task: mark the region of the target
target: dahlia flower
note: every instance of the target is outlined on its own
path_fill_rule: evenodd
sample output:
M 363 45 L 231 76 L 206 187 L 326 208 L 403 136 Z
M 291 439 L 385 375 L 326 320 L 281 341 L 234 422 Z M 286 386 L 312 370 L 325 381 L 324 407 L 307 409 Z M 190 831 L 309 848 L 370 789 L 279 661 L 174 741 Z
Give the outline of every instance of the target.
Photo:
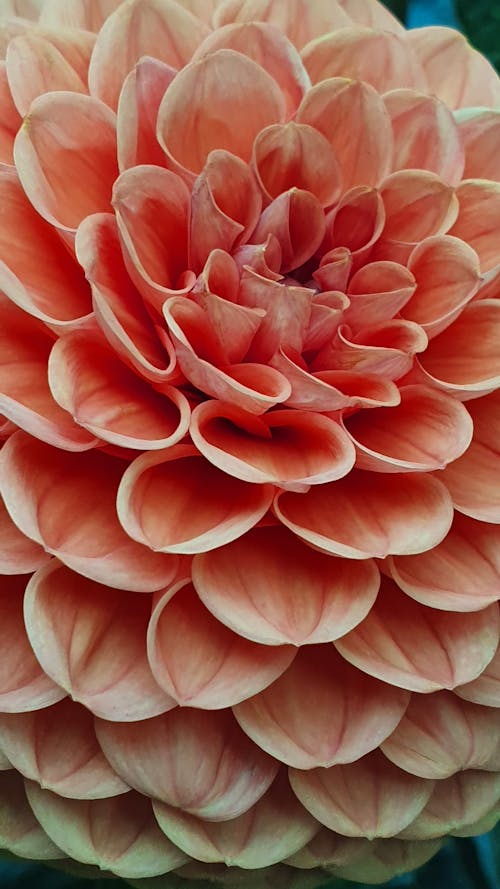
M 231 886 L 314 887 L 332 875 L 377 883 L 426 861 L 448 836 L 480 834 L 500 818 L 500 118 L 500 80 L 488 62 L 452 29 L 433 27 L 408 32 L 374 0 L 1 0 L 0 102 L 0 846 L 17 855 L 84 872 L 116 874 L 138 887 L 185 887 L 200 877 Z

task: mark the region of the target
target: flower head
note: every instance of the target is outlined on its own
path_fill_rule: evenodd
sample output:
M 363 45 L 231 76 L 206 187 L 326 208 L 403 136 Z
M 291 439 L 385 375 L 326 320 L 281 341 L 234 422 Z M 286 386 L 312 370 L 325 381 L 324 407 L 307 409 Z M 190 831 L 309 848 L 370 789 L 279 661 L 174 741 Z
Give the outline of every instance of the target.
M 0 756 L 1 844 L 20 856 L 93 865 L 136 882 L 170 873 L 244 884 L 244 874 L 294 887 L 315 867 L 319 884 L 327 871 L 352 879 L 382 881 L 431 857 L 447 834 L 472 834 L 496 823 L 500 793 L 500 498 L 498 489 L 500 413 L 500 81 L 488 62 L 450 28 L 425 28 L 409 33 L 374 0 L 12 0 L 2 3 L 0 83 L 0 643 Z

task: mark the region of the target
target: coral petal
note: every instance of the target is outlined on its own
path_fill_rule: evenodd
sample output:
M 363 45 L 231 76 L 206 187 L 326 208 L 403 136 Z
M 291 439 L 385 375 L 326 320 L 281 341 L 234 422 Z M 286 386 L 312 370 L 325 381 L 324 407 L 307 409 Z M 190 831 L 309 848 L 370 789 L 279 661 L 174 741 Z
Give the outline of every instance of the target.
M 411 270 L 397 263 L 380 261 L 366 264 L 353 275 L 347 287 L 347 292 L 350 303 L 343 315 L 343 321 L 353 329 L 379 323 L 385 319 L 390 319 L 400 311 L 410 300 L 416 288 L 416 282 Z
M 378 0 L 339 0 L 340 4 L 345 11 L 356 24 L 361 26 L 383 30 L 400 34 L 404 34 L 404 30 L 403 26 L 397 18 Z
M 156 121 L 159 107 L 165 92 L 177 73 L 175 69 L 156 58 L 146 56 L 141 58 L 135 67 L 125 79 L 119 98 L 117 112 L 117 153 L 120 172 L 131 167 L 144 164 L 153 164 L 164 167 L 166 162 L 164 153 L 156 137 Z
M 492 808 L 497 806 L 500 798 L 500 774 L 493 775 L 489 773 L 473 770 L 466 770 L 447 779 L 436 782 L 434 790 L 426 806 L 413 823 L 402 832 L 401 837 L 413 840 L 423 840 L 447 835 L 467 827 L 485 816 Z
M 285 273 L 300 267 L 313 256 L 323 240 L 325 233 L 325 225 L 323 209 L 319 200 L 309 191 L 294 187 L 279 195 L 263 212 L 257 226 L 252 235 L 251 242 L 257 244 L 265 241 L 271 234 L 276 237 L 280 245 L 282 253 L 281 271 Z
M 495 655 L 483 672 L 478 678 L 469 683 L 455 689 L 455 693 L 461 698 L 468 701 L 490 707 L 500 708 L 500 645 Z
M 463 174 L 463 179 L 477 179 L 500 180 L 500 164 L 498 150 L 500 135 L 500 109 L 471 108 L 462 110 L 455 113 L 455 117 L 465 153 L 465 168 Z
M 276 26 L 299 49 L 307 42 L 322 34 L 351 24 L 351 18 L 342 10 L 342 4 L 334 0 L 325 5 L 323 0 L 289 0 L 285 5 L 278 0 L 224 0 L 219 5 L 214 16 L 214 24 L 217 29 L 231 22 L 241 22 L 264 21 Z
M 34 571 L 45 563 L 50 558 L 40 545 L 31 540 L 21 533 L 10 517 L 1 498 L 0 499 L 0 571 L 2 575 L 17 575 L 27 574 Z
M 0 61 L 0 163 L 11 165 L 13 164 L 13 147 L 16 134 L 22 123 L 22 119 L 13 101 L 7 77 L 5 60 Z
M 382 236 L 384 241 L 416 243 L 428 237 L 445 233 L 454 224 L 458 210 L 458 203 L 453 189 L 432 172 L 419 170 L 400 170 L 385 179 L 380 189 L 385 209 L 386 220 Z
M 454 235 L 467 243 L 475 250 L 479 257 L 482 272 L 488 272 L 498 264 L 498 247 L 497 236 L 500 223 L 500 183 L 481 179 L 466 180 L 459 185 L 456 192 L 459 203 L 458 218 L 448 234 Z
M 122 0 L 44 0 L 41 12 L 40 23 L 44 26 L 50 28 L 76 28 L 95 32 L 99 31 L 107 17 L 119 6 Z

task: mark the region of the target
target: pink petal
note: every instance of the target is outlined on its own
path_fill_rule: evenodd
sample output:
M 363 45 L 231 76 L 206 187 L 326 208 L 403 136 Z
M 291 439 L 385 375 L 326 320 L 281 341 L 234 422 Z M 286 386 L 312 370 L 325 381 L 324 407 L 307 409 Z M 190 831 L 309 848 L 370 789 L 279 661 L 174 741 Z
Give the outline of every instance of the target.
M 177 175 L 167 170 L 151 165 L 145 165 L 132 168 L 123 172 L 115 183 L 113 190 L 113 202 L 127 270 L 134 284 L 142 295 L 160 315 L 165 299 L 177 292 L 186 293 L 194 285 L 194 273 L 186 273 L 187 262 L 188 221 L 190 206 L 190 197 L 188 189 Z
M 259 484 L 268 482 L 286 487 L 290 486 L 319 485 L 346 475 L 354 463 L 354 449 L 339 424 L 319 414 L 289 410 L 280 410 L 258 418 L 238 407 L 215 401 L 199 404 L 192 414 L 191 438 L 201 453 L 217 467 L 237 478 Z
M 0 569 L 1 575 L 19 575 L 31 573 L 44 564 L 50 558 L 40 545 L 31 540 L 21 533 L 10 517 L 1 498 L 0 499 Z
M 0 163 L 13 165 L 13 148 L 15 136 L 22 123 L 22 119 L 17 110 L 13 101 L 7 78 L 6 67 L 5 61 L 0 61 Z
M 0 664 L 0 708 L 2 713 L 15 713 L 31 711 L 50 706 L 66 696 L 66 692 L 52 681 L 44 672 L 34 654 L 27 636 L 23 616 L 23 603 L 24 593 L 28 578 L 24 576 L 11 576 L 3 581 L 4 595 L 0 596 L 0 642 L 2 653 Z
M 49 790 L 43 789 L 33 782 L 26 781 L 26 789 L 29 802 L 35 816 L 48 834 L 70 858 L 84 863 L 95 864 L 101 869 L 124 878 L 142 878 L 163 874 L 184 863 L 187 857 L 170 843 L 158 827 L 152 813 L 150 801 L 132 792 L 123 796 L 97 800 L 67 800 Z
M 251 414 L 259 414 L 278 403 L 285 401 L 290 393 L 290 386 L 285 377 L 273 368 L 258 363 L 229 364 L 215 330 L 210 323 L 210 315 L 194 302 L 179 297 L 170 299 L 165 306 L 164 314 L 176 351 L 178 363 L 186 378 L 197 388 L 215 398 L 220 398 L 238 410 L 247 411 Z
M 342 866 L 364 857 L 370 849 L 370 841 L 364 838 L 353 838 L 343 837 L 323 826 L 312 840 L 296 853 L 286 859 L 287 863 L 295 867 L 308 870 L 315 867 L 330 868 Z
M 325 234 L 325 225 L 323 209 L 318 199 L 308 191 L 294 187 L 276 197 L 270 205 L 263 211 L 257 226 L 252 235 L 251 242 L 257 244 L 266 241 L 269 235 L 274 235 L 280 244 L 282 255 L 281 271 L 285 273 L 300 267 L 315 254 L 322 242 Z
M 144 454 L 133 461 L 123 475 L 117 497 L 117 510 L 122 525 L 130 537 L 156 551 L 190 554 L 219 547 L 239 537 L 255 525 L 264 516 L 271 504 L 274 491 L 271 485 L 253 486 L 227 475 L 206 461 L 192 446 L 179 445 L 157 454 Z M 191 509 L 194 502 L 198 502 L 196 510 Z M 199 498 L 199 491 L 203 491 L 203 499 Z
M 302 48 L 301 56 L 313 84 L 334 77 L 342 77 L 365 82 L 373 86 L 379 93 L 400 87 L 425 88 L 425 79 L 417 58 L 407 45 L 402 35 L 390 31 L 352 26 L 322 34 Z
M 21 776 L 13 770 L 0 773 L 0 803 L 2 810 L 2 820 L 0 828 L 0 843 L 3 849 L 7 849 L 14 855 L 25 858 L 43 861 L 50 861 L 60 859 L 64 854 L 49 838 L 34 815 L 26 797 L 24 782 Z
M 100 30 L 105 20 L 120 4 L 122 0 L 43 0 L 40 22 L 43 26 L 50 28 L 75 28 L 96 32 Z
M 404 34 L 404 28 L 398 19 L 384 6 L 377 0 L 339 0 L 340 5 L 356 24 L 371 28 L 377 28 L 398 34 Z
M 464 455 L 448 467 L 442 474 L 442 478 L 451 495 L 455 508 L 466 515 L 484 522 L 500 523 L 500 492 L 497 482 L 500 463 L 499 433 L 500 425 L 500 394 L 495 392 L 480 399 L 472 401 L 468 408 L 474 423 L 474 438 L 469 448 Z
M 445 233 L 453 224 L 457 217 L 458 205 L 454 190 L 433 173 L 420 170 L 402 170 L 392 174 L 382 183 L 381 194 L 385 209 L 386 220 L 382 236 L 384 241 L 393 241 L 407 243 L 416 243 L 428 237 Z
M 425 778 L 440 779 L 446 778 L 464 769 L 489 769 L 488 762 L 498 747 L 500 723 L 500 711 L 461 700 L 450 692 L 441 691 L 428 695 L 413 695 L 405 715 L 389 739 L 382 744 L 382 750 L 389 759 L 405 771 Z
M 323 551 L 349 558 L 362 559 L 376 556 L 382 558 L 389 554 L 408 554 L 424 552 L 436 546 L 445 536 L 451 525 L 453 514 L 451 499 L 445 487 L 435 478 L 426 474 L 407 474 L 399 477 L 353 470 L 346 478 L 318 487 L 313 487 L 305 494 L 286 492 L 277 493 L 275 511 L 281 521 L 302 539 Z
M 166 92 L 158 114 L 157 135 L 162 146 L 175 167 L 188 172 L 190 178 L 202 170 L 211 151 L 218 148 L 225 149 L 245 161 L 250 159 L 254 138 L 264 127 L 283 120 L 286 112 L 285 101 L 277 83 L 268 73 L 248 57 L 229 49 L 222 49 L 186 66 L 177 76 Z M 229 126 L 227 121 L 238 120 L 238 127 Z
M 280 348 L 301 352 L 311 318 L 312 304 L 315 294 L 312 289 L 276 280 L 245 266 L 243 270 L 238 296 L 239 301 L 248 308 L 256 309 L 260 314 L 264 313 L 258 330 L 251 344 L 249 354 L 253 359 L 266 364 Z M 290 386 L 287 382 L 288 392 L 286 398 L 290 393 Z
M 500 384 L 500 303 L 493 299 L 485 299 L 466 306 L 456 320 L 430 342 L 428 348 L 419 360 L 419 364 L 428 380 L 433 384 L 457 397 L 467 400 L 490 392 Z
M 90 92 L 111 107 L 116 108 L 123 82 L 136 63 L 144 56 L 151 56 L 178 70 L 188 63 L 195 49 L 209 32 L 208 27 L 198 18 L 171 0 L 133 0 L 126 4 L 122 4 L 112 13 L 99 31 L 89 70 L 89 84 Z
M 2 14 L 6 16 L 16 16 L 37 22 L 39 17 L 42 0 L 3 0 L 2 7 Z
M 223 862 L 229 866 L 251 869 L 268 867 L 295 852 L 318 831 L 318 824 L 300 804 L 290 788 L 286 772 L 282 772 L 261 799 L 247 812 L 230 822 L 221 823 L 204 821 L 160 803 L 154 803 L 154 811 L 159 825 L 172 842 L 189 855 L 206 862 Z
M 369 84 L 342 76 L 323 81 L 308 91 L 299 107 L 296 118 L 297 122 L 310 125 L 323 134 L 333 147 L 339 165 L 344 188 L 360 185 L 368 186 L 375 185 L 390 172 L 392 157 L 392 131 L 390 118 L 381 98 Z
M 209 25 L 211 25 L 213 15 L 219 3 L 219 0 L 176 0 L 180 5 L 196 16 L 204 21 Z
M 22 774 L 61 796 L 82 799 L 93 799 L 119 795 L 129 790 L 128 786 L 114 773 L 104 757 L 97 742 L 91 713 L 67 698 L 58 704 L 33 713 L 11 714 L 0 714 L 0 727 L 3 750 L 9 755 L 12 765 Z
M 354 762 L 375 748 L 394 731 L 407 707 L 410 695 L 403 690 L 392 688 L 369 677 L 347 664 L 335 651 L 332 645 L 301 649 L 287 671 L 268 688 L 233 708 L 238 721 L 246 733 L 262 748 L 286 764 L 302 770 Z
M 120 171 L 143 164 L 154 164 L 158 166 L 165 166 L 165 155 L 156 137 L 156 123 L 158 111 L 163 95 L 177 73 L 175 69 L 156 58 L 143 56 L 124 80 L 117 106 L 117 149 L 118 163 Z
M 500 223 L 500 183 L 486 180 L 466 180 L 457 187 L 457 194 L 459 205 L 458 218 L 449 233 L 465 241 L 475 250 L 479 257 L 482 272 L 491 271 L 498 263 L 498 245 L 497 236 Z
M 448 612 L 475 612 L 497 601 L 500 582 L 500 526 L 475 521 L 456 512 L 453 525 L 445 539 L 432 550 L 418 555 L 392 557 L 389 561 L 390 572 L 400 587 L 415 600 L 430 607 L 442 609 Z
M 473 425 L 470 415 L 463 405 L 448 395 L 422 385 L 400 387 L 401 401 L 399 405 L 359 412 L 343 419 L 343 425 L 357 449 L 356 465 L 360 468 L 378 472 L 399 472 L 430 471 L 444 468 L 463 454 L 470 444 L 473 433 Z
M 146 634 L 151 608 L 149 597 L 109 588 L 79 576 L 53 559 L 49 565 L 35 573 L 27 588 L 25 603 L 25 620 L 32 647 L 47 673 L 76 700 L 97 715 L 109 720 L 129 722 L 155 716 L 175 706 L 175 702 L 161 690 L 154 680 L 147 660 Z
M 337 0 L 330 0 L 326 6 L 322 0 L 290 0 L 285 4 L 277 0 L 224 0 L 219 5 L 214 15 L 213 24 L 217 28 L 232 22 L 241 22 L 264 21 L 277 26 L 299 50 L 307 42 L 324 33 L 351 25 L 351 20 Z
M 351 279 L 347 287 L 347 293 L 350 303 L 343 315 L 343 319 L 351 328 L 357 328 L 379 323 L 384 320 L 392 318 L 406 305 L 413 295 L 417 283 L 412 272 L 405 267 L 394 262 L 378 262 L 368 263 L 360 268 Z
M 391 581 L 386 579 L 372 609 L 365 619 L 335 644 L 343 657 L 361 670 L 385 682 L 414 691 L 425 693 L 445 688 L 451 689 L 479 676 L 492 658 L 498 645 L 500 628 L 500 614 L 496 603 L 481 611 L 466 614 L 430 609 L 409 598 Z
M 401 836 L 414 840 L 421 840 L 448 835 L 471 825 L 489 812 L 497 804 L 500 797 L 500 776 L 474 770 L 468 770 L 444 780 L 437 781 L 433 792 L 426 806 L 414 822 L 405 829 Z
M 310 86 L 310 80 L 297 51 L 282 32 L 275 25 L 259 21 L 245 21 L 228 24 L 217 28 L 203 41 L 194 54 L 193 61 L 198 60 L 213 52 L 223 48 L 232 49 L 250 58 L 271 75 L 279 85 L 286 103 L 286 118 L 292 117 L 304 94 Z
M 353 271 L 357 270 L 369 256 L 371 249 L 380 236 L 384 228 L 385 220 L 385 212 L 380 193 L 376 189 L 363 186 L 357 186 L 345 193 L 338 205 L 330 213 L 327 219 L 327 237 L 332 247 L 346 247 L 351 251 L 353 262 Z
M 159 589 L 171 582 L 177 567 L 177 560 L 174 556 L 151 552 L 128 538 L 116 518 L 116 496 L 119 482 L 125 468 L 123 463 L 101 452 L 84 453 L 76 455 L 58 450 L 35 440 L 21 431 L 9 439 L 0 452 L 0 482 L 1 492 L 8 510 L 20 530 L 70 567 L 98 583 L 111 584 L 113 588 L 146 592 Z
M 277 774 L 279 764 L 257 747 L 245 736 L 234 719 L 230 710 L 206 711 L 187 708 L 177 708 L 162 716 L 135 723 L 113 723 L 97 720 L 96 728 L 98 739 L 107 759 L 128 784 L 154 799 L 209 821 L 226 821 L 237 817 L 250 809 L 263 795 Z M 196 779 L 193 783 L 193 769 L 196 773 Z
M 236 704 L 267 687 L 284 672 L 296 655 L 293 646 L 264 646 L 242 638 L 222 624 L 207 610 L 198 597 L 189 580 L 181 580 L 168 590 L 157 602 L 152 614 L 148 632 L 148 649 L 151 666 L 157 682 L 169 696 L 182 706 L 189 706 L 209 710 L 217 710 Z
M 418 168 L 435 173 L 446 183 L 456 186 L 462 177 L 464 166 L 464 151 L 458 127 L 448 107 L 434 96 L 429 96 L 414 90 L 397 88 L 384 95 L 384 102 L 391 119 L 394 137 L 393 170 Z
M 480 283 L 480 274 L 477 254 L 465 242 L 446 235 L 424 239 L 412 252 L 407 266 L 416 279 L 417 287 L 411 298 L 401 309 L 401 316 L 419 323 L 430 337 L 437 335 L 456 319 L 466 304 L 470 301 L 477 291 Z
M 241 159 L 226 151 L 214 150 L 208 156 L 204 168 L 193 184 L 190 230 L 190 254 L 189 267 L 198 272 L 202 269 L 212 250 L 219 248 L 229 253 L 238 244 L 247 240 L 257 224 L 262 206 L 262 198 L 255 180 L 249 168 Z
M 500 110 L 480 108 L 462 109 L 455 114 L 459 132 L 465 152 L 465 166 L 463 179 L 478 179 L 500 180 L 500 167 L 498 149 L 500 134 Z
M 392 837 L 413 821 L 426 805 L 434 789 L 434 782 L 409 776 L 390 763 L 378 751 L 360 761 L 345 765 L 337 765 L 327 770 L 317 769 L 306 772 L 291 769 L 290 779 L 294 792 L 305 806 L 321 823 L 343 835 L 355 837 L 367 837 L 372 840 L 377 837 Z
M 467 701 L 469 701 L 486 706 L 500 708 L 500 645 L 493 658 L 480 676 L 471 682 L 455 689 L 455 694 Z
M 113 113 L 96 98 L 64 91 L 40 95 L 31 105 L 30 112 L 16 138 L 14 149 L 15 163 L 24 189 L 30 201 L 42 217 L 64 233 L 71 235 L 83 218 L 91 213 L 109 210 L 112 185 L 117 175 L 115 121 Z
M 493 67 L 483 55 L 469 45 L 465 37 L 455 30 L 450 28 L 433 26 L 415 29 L 408 32 L 407 41 L 418 58 L 424 70 L 429 92 L 444 102 L 451 108 L 457 108 L 475 106 L 497 106 L 500 100 L 500 81 Z
M 78 424 L 101 439 L 116 445 L 137 450 L 156 450 L 171 446 L 183 438 L 189 428 L 190 416 L 189 403 L 183 394 L 175 388 L 164 386 L 160 395 L 118 361 L 101 336 L 91 336 L 75 332 L 60 338 L 53 346 L 49 361 L 49 384 L 54 398 L 61 407 L 68 411 Z M 92 363 L 88 361 L 89 351 L 92 355 Z
M 373 561 L 356 562 L 336 559 L 305 546 L 282 526 L 257 528 L 232 544 L 195 558 L 193 565 L 193 582 L 202 601 L 217 619 L 245 638 L 268 645 L 324 643 L 339 638 L 363 620 L 375 601 L 379 584 L 378 572 Z M 233 571 L 236 563 L 239 572 Z
M 397 319 L 388 322 L 363 328 L 354 335 L 346 324 L 340 326 L 331 342 L 326 344 L 313 361 L 312 366 L 315 370 L 320 371 L 335 367 L 340 371 L 354 372 L 359 376 L 366 374 L 376 374 L 388 380 L 396 380 L 405 375 L 413 366 L 415 354 L 424 351 L 428 344 L 427 336 L 418 323 Z

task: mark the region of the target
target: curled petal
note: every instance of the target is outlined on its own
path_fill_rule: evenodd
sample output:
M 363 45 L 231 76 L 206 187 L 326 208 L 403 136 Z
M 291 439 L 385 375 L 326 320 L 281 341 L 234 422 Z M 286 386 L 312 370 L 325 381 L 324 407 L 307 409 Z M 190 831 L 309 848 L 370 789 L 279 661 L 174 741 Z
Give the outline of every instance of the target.
M 445 182 L 456 186 L 461 179 L 464 169 L 464 150 L 459 130 L 452 114 L 446 104 L 435 97 L 414 90 L 397 88 L 384 95 L 384 104 L 390 116 L 394 137 L 393 170 L 422 169 L 436 174 Z
M 217 335 L 223 354 L 231 364 L 241 362 L 248 354 L 254 343 L 256 334 L 265 321 L 264 310 L 236 303 L 233 299 L 239 292 L 239 274 L 236 264 L 230 255 L 219 250 L 213 250 L 193 291 L 193 298 L 206 314 L 204 321 Z M 228 297 L 216 295 L 218 291 L 226 293 Z M 215 292 L 210 291 L 213 286 Z
M 337 77 L 321 82 L 307 92 L 298 110 L 296 118 L 297 122 L 310 125 L 324 135 L 333 148 L 340 169 L 343 185 L 347 188 L 357 185 L 374 186 L 391 170 L 393 139 L 390 118 L 381 97 L 369 84 L 344 77 Z
M 343 11 L 341 3 L 332 0 L 326 5 L 320 0 L 288 0 L 286 6 L 278 0 L 224 0 L 219 5 L 214 15 L 214 26 L 218 28 L 232 22 L 241 22 L 264 21 L 276 26 L 299 49 L 307 42 L 322 34 L 351 24 L 351 18 Z
M 294 853 L 318 831 L 318 824 L 299 802 L 290 788 L 286 772 L 282 772 L 261 799 L 247 812 L 228 823 L 222 823 L 204 821 L 157 802 L 153 804 L 156 817 L 161 828 L 171 841 L 185 852 L 198 860 L 209 862 L 223 862 L 227 865 L 251 869 L 267 867 Z
M 452 523 L 453 513 L 451 499 L 444 485 L 428 474 L 408 474 L 397 476 L 354 470 L 344 479 L 312 488 L 305 494 L 284 491 L 276 495 L 275 510 L 280 520 L 296 534 L 310 544 L 326 552 L 354 559 L 383 558 L 389 554 L 408 554 L 424 552 L 436 546 L 446 535 Z
M 41 546 L 28 538 L 21 533 L 10 517 L 1 498 L 0 499 L 0 571 L 2 575 L 19 575 L 31 573 L 44 564 L 49 558 Z
M 365 619 L 348 634 L 336 642 L 336 646 L 344 658 L 365 672 L 391 684 L 414 691 L 427 693 L 445 688 L 450 689 L 477 678 L 492 659 L 498 645 L 500 626 L 500 616 L 496 602 L 481 611 L 466 614 L 430 609 L 409 598 L 391 580 L 384 580 L 375 604 Z
M 390 572 L 400 587 L 415 600 L 432 608 L 438 608 L 448 612 L 463 612 L 478 611 L 497 601 L 500 581 L 500 526 L 473 520 L 455 512 L 453 525 L 445 539 L 432 550 L 416 555 L 390 557 L 389 562 Z
M 459 204 L 458 216 L 455 223 L 449 233 L 467 242 L 477 252 L 480 262 L 482 272 L 487 272 L 493 269 L 498 263 L 498 245 L 497 236 L 500 223 L 500 183 L 481 179 L 466 180 L 458 186 L 456 192 Z
M 364 328 L 353 334 L 347 325 L 340 325 L 332 341 L 324 346 L 313 361 L 312 366 L 314 370 L 321 371 L 333 367 L 343 371 L 351 371 L 357 374 L 376 374 L 387 380 L 397 380 L 405 375 L 413 367 L 415 354 L 423 352 L 428 344 L 428 337 L 420 326 L 413 322 L 399 319 Z
M 57 28 L 62 27 L 80 29 L 95 32 L 99 31 L 107 17 L 119 6 L 121 0 L 44 0 L 39 23 L 48 28 Z
M 465 684 L 455 689 L 455 694 L 467 701 L 490 707 L 500 708 L 500 645 L 493 658 L 480 676 L 471 682 Z
M 290 645 L 266 646 L 242 638 L 222 624 L 205 608 L 188 580 L 182 580 L 169 589 L 157 602 L 152 614 L 148 632 L 148 653 L 153 672 L 158 683 L 168 695 L 181 705 L 210 710 L 218 710 L 236 704 L 267 687 L 284 672 L 295 656 L 295 649 Z
M 321 257 L 319 266 L 313 273 L 313 278 L 317 283 L 322 291 L 335 291 L 343 293 L 346 289 L 352 268 L 352 258 L 350 250 L 345 247 L 338 247 L 328 251 Z M 345 310 L 348 306 L 348 302 L 340 307 Z
M 96 728 L 98 739 L 107 759 L 126 782 L 144 794 L 195 816 L 211 821 L 225 821 L 237 817 L 250 809 L 264 794 L 277 774 L 278 764 L 249 740 L 239 727 L 230 710 L 208 711 L 185 708 L 177 708 L 162 716 L 134 723 L 112 723 L 97 719 Z M 192 782 L 194 769 L 196 773 L 196 781 Z
M 2 655 L 0 662 L 0 707 L 2 713 L 20 713 L 47 707 L 63 699 L 66 695 L 66 691 L 54 682 L 43 670 L 34 654 L 26 632 L 23 616 L 23 600 L 27 580 L 26 576 L 12 576 L 3 581 L 0 603 L 0 640 Z
M 156 123 L 158 111 L 165 92 L 177 73 L 175 69 L 156 58 L 143 56 L 124 80 L 117 106 L 117 153 L 120 172 L 131 167 L 145 164 L 166 165 L 165 155 L 156 137 Z
M 49 838 L 34 815 L 26 797 L 25 786 L 22 776 L 16 770 L 11 769 L 0 774 L 0 804 L 2 812 L 2 819 L 0 829 L 0 843 L 3 849 L 8 849 L 11 853 L 20 857 L 42 861 L 50 861 L 60 859 L 65 854 Z
M 110 583 L 114 588 L 146 592 L 159 589 L 172 581 L 178 562 L 174 556 L 151 552 L 128 538 L 116 518 L 116 496 L 119 482 L 125 468 L 122 462 L 102 453 L 73 454 L 61 451 L 39 442 L 22 432 L 12 435 L 0 451 L 0 488 L 8 511 L 22 532 L 81 574 L 99 583 Z
M 378 407 L 371 411 L 359 412 L 343 419 L 343 425 L 357 448 L 356 465 L 362 469 L 381 472 L 410 472 L 443 469 L 463 454 L 470 444 L 473 433 L 473 422 L 466 408 L 450 396 L 426 386 L 416 385 L 400 387 L 401 402 L 398 406 Z
M 161 690 L 154 680 L 147 660 L 146 647 L 146 634 L 151 604 L 148 597 L 108 588 L 79 576 L 53 559 L 49 565 L 34 574 L 27 588 L 25 603 L 25 619 L 31 645 L 46 672 L 77 701 L 83 704 L 92 712 L 106 719 L 128 722 L 155 716 L 175 706 L 175 701 Z
M 281 282 L 267 277 L 245 266 L 242 274 L 239 292 L 239 299 L 243 305 L 264 314 L 255 337 L 250 345 L 249 356 L 263 363 L 270 360 L 280 348 L 292 348 L 300 353 L 311 317 L 314 293 L 311 289 Z
M 113 772 L 100 749 L 95 736 L 92 713 L 67 698 L 56 705 L 32 713 L 12 714 L 0 714 L 0 728 L 3 751 L 9 755 L 12 765 L 22 774 L 61 796 L 82 799 L 94 799 L 119 795 L 129 790 L 128 786 Z
M 500 774 L 495 775 L 475 770 L 467 770 L 436 783 L 432 794 L 426 806 L 413 823 L 400 834 L 403 838 L 417 841 L 448 835 L 472 825 L 487 814 L 493 807 L 497 807 L 500 796 Z
M 151 877 L 165 873 L 185 863 L 187 857 L 170 842 L 160 830 L 153 816 L 150 801 L 133 792 L 113 798 L 93 800 L 75 800 L 65 799 L 49 790 L 40 788 L 35 782 L 26 781 L 26 789 L 29 802 L 35 816 L 47 833 L 71 859 L 88 864 L 95 864 L 101 869 L 124 878 L 136 878 Z
M 209 463 L 191 446 L 179 445 L 161 453 L 145 454 L 133 461 L 123 475 L 117 497 L 118 517 L 129 536 L 155 551 L 181 553 L 194 553 L 220 547 L 245 533 L 263 517 L 271 504 L 274 490 L 270 485 L 254 486 L 234 478 Z M 197 509 L 191 508 L 196 501 Z M 198 495 L 203 490 L 203 499 Z
M 306 772 L 295 769 L 290 770 L 290 779 L 294 792 L 309 811 L 324 825 L 342 835 L 356 837 L 367 837 L 372 840 L 378 837 L 392 837 L 413 821 L 426 805 L 434 789 L 434 782 L 415 777 L 410 777 L 385 759 L 378 751 L 360 761 L 344 765 L 336 765 L 328 769 L 315 769 Z
M 435 779 L 446 778 L 464 769 L 489 769 L 489 761 L 499 748 L 500 710 L 481 706 L 461 700 L 451 692 L 440 691 L 429 695 L 413 695 L 405 715 L 389 739 L 382 744 L 382 751 L 392 762 L 413 775 Z
M 349 299 L 344 293 L 337 291 L 319 291 L 312 299 L 309 322 L 303 338 L 303 352 L 319 350 L 331 341 L 343 319 L 343 313 L 349 305 Z M 284 354 L 282 349 L 279 353 L 275 353 L 273 360 L 279 360 Z M 330 270 L 333 278 L 334 271 Z
M 184 67 L 166 92 L 159 110 L 157 128 L 158 138 L 169 159 L 191 179 L 203 169 L 208 156 L 213 149 L 225 149 L 245 161 L 250 160 L 254 138 L 264 127 L 283 120 L 286 112 L 285 101 L 277 83 L 266 71 L 248 57 L 231 49 L 222 49 Z M 239 124 L 236 128 L 227 122 L 238 119 Z
M 417 58 L 405 42 L 404 38 L 394 32 L 353 26 L 323 34 L 309 43 L 302 49 L 301 56 L 313 84 L 338 76 L 366 82 L 372 86 L 379 92 L 384 92 L 398 87 L 425 88 L 425 79 Z
M 368 256 L 372 247 L 379 238 L 384 228 L 385 220 L 385 214 L 384 205 L 380 194 L 376 189 L 363 186 L 356 186 L 344 194 L 340 202 L 329 215 L 327 221 L 327 235 L 332 247 L 344 247 L 350 249 L 353 260 L 353 270 L 356 271 Z
M 193 565 L 193 582 L 200 598 L 217 619 L 245 638 L 268 645 L 324 643 L 338 638 L 355 626 L 366 616 L 375 601 L 379 584 L 379 575 L 374 563 L 369 560 L 357 562 L 336 559 L 305 546 L 282 526 L 257 528 L 232 544 L 195 558 Z M 236 563 L 239 567 L 238 573 L 233 570 Z
M 343 320 L 352 328 L 357 328 L 379 323 L 386 319 L 392 318 L 406 305 L 413 295 L 416 287 L 414 275 L 404 266 L 397 263 L 380 261 L 366 264 L 357 271 L 350 280 L 346 291 L 350 301 L 349 305 L 343 314 Z
M 458 129 L 465 152 L 465 167 L 463 175 L 463 179 L 477 179 L 475 178 L 500 181 L 500 164 L 498 150 L 500 135 L 500 109 L 470 108 L 455 112 Z
M 7 77 L 5 60 L 0 61 L 0 163 L 4 164 L 13 165 L 13 147 L 16 134 L 22 123 L 22 119 L 13 101 Z
M 294 187 L 281 194 L 264 210 L 250 240 L 256 244 L 266 241 L 270 235 L 274 235 L 280 244 L 282 256 L 281 271 L 285 273 L 299 267 L 312 257 L 322 242 L 325 234 L 325 225 L 323 209 L 317 198 L 308 191 Z
M 213 401 L 198 405 L 192 414 L 191 436 L 195 445 L 205 457 L 225 472 L 243 480 L 261 484 L 268 482 L 285 487 L 319 485 L 347 474 L 354 464 L 354 449 L 339 424 L 320 414 L 287 410 L 269 413 L 259 418 L 235 406 Z
M 453 189 L 432 172 L 417 170 L 400 170 L 386 179 L 381 188 L 381 194 L 385 210 L 385 224 L 382 235 L 383 240 L 407 243 L 416 243 L 430 236 L 442 234 L 450 228 L 457 218 L 458 202 Z
M 41 216 L 68 236 L 72 235 L 83 218 L 91 213 L 110 210 L 112 184 L 117 176 L 115 117 L 111 110 L 94 97 L 63 91 L 47 93 L 34 100 L 15 141 L 14 157 L 18 173 L 27 196 Z
M 133 0 L 119 6 L 109 17 L 99 32 L 89 68 L 89 85 L 91 94 L 96 96 L 111 107 L 115 109 L 124 79 L 141 57 L 152 56 L 177 70 L 188 63 L 195 49 L 208 33 L 209 29 L 201 20 L 172 0 Z
M 285 763 L 300 770 L 329 767 L 339 763 L 353 763 L 374 749 L 393 732 L 405 712 L 410 696 L 408 692 L 390 687 L 367 676 L 350 666 L 337 654 L 332 646 L 316 646 L 308 649 L 301 649 L 287 671 L 268 688 L 234 708 L 235 715 L 245 732 L 261 747 Z

